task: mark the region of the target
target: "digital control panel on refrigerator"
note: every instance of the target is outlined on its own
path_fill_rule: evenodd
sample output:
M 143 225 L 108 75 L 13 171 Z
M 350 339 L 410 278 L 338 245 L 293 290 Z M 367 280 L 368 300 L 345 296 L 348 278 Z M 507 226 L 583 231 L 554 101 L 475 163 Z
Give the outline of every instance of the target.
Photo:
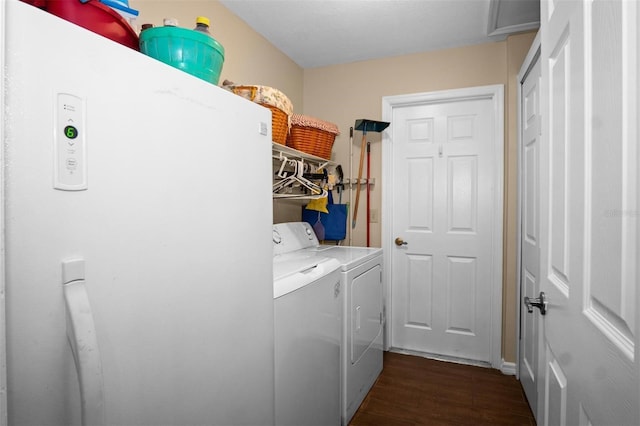
M 55 147 L 54 170 L 54 188 L 69 191 L 87 190 L 87 185 L 86 134 L 85 129 L 85 108 L 83 98 L 67 93 L 57 93 L 55 101 L 54 140 Z

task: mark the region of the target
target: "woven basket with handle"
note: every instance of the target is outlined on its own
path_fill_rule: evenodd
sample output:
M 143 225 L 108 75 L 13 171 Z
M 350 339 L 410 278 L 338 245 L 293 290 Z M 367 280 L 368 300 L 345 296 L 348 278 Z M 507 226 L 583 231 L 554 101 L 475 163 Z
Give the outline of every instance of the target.
M 289 135 L 287 139 L 287 146 L 306 153 L 326 159 L 330 159 L 333 145 L 336 136 L 340 134 L 338 127 L 332 123 L 307 116 L 294 113 L 291 117 L 291 127 Z
M 292 113 L 292 105 L 288 98 L 281 92 L 276 89 L 265 86 L 243 85 L 229 87 L 236 94 L 261 105 L 271 110 L 272 114 L 272 140 L 277 143 L 284 145 L 286 141 L 289 130 L 289 118 Z

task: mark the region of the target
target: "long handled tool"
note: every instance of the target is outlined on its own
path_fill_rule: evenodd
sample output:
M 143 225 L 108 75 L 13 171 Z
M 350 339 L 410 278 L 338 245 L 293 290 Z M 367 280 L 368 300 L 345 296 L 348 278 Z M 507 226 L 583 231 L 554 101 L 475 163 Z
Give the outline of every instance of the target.
M 370 149 L 371 143 L 367 140 L 367 160 L 366 195 L 366 227 L 367 225 L 366 232 L 366 247 L 370 247 L 370 189 L 370 185 L 371 153 Z
M 390 123 L 364 119 L 360 119 L 356 120 L 354 128 L 362 131 L 362 136 L 360 156 L 359 169 L 356 190 L 356 199 L 352 221 L 352 228 L 355 228 L 359 203 L 363 167 L 366 145 L 366 131 L 381 132 L 388 127 Z
M 353 176 L 353 138 L 354 128 L 350 126 L 349 153 L 349 157 L 350 161 L 349 166 L 349 180 L 350 178 L 349 187 L 349 204 L 348 211 L 350 222 L 352 222 L 353 214 L 353 184 L 352 180 Z M 351 246 L 353 238 L 353 232 L 349 231 L 348 234 L 349 234 L 348 245 Z

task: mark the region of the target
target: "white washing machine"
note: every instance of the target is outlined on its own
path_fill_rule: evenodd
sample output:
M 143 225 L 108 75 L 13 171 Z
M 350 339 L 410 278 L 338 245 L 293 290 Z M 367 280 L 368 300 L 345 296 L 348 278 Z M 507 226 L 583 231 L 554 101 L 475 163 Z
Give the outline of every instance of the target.
M 339 425 L 341 420 L 340 377 L 343 295 L 339 262 L 335 259 L 308 253 L 301 251 L 300 240 L 285 228 L 274 225 L 273 232 L 274 258 L 274 307 L 275 399 L 275 424 L 280 425 Z
M 288 232 L 292 232 L 304 247 L 301 251 L 313 256 L 336 259 L 340 265 L 340 277 L 344 294 L 343 305 L 343 322 L 341 356 L 341 423 L 347 425 L 373 385 L 383 368 L 383 273 L 382 248 L 373 248 L 327 245 L 320 245 L 310 225 L 304 222 L 280 224 L 288 228 Z

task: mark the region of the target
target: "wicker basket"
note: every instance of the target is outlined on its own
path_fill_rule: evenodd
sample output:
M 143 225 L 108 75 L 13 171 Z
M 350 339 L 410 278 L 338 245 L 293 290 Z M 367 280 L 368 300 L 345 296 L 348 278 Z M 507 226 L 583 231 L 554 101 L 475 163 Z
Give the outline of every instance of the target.
M 340 134 L 338 127 L 335 124 L 307 116 L 296 114 L 291 115 L 291 128 L 287 142 L 287 146 L 303 152 L 329 160 L 331 157 L 332 146 L 336 136 Z
M 272 140 L 277 143 L 285 145 L 290 126 L 290 122 L 289 118 L 292 113 L 293 108 L 289 99 L 281 92 L 276 89 L 265 86 L 240 85 L 229 87 L 232 92 L 271 110 L 272 114 Z

